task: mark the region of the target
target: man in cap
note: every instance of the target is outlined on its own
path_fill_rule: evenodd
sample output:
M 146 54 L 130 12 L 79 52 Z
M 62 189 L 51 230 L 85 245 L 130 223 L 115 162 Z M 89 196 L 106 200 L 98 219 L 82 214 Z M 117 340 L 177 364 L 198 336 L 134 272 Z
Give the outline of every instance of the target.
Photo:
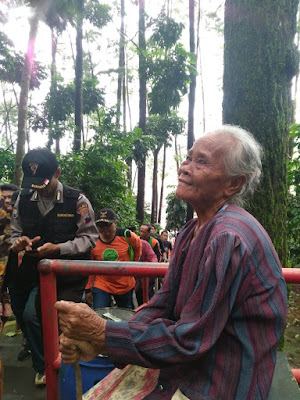
M 62 184 L 59 180 L 62 170 L 58 166 L 55 155 L 45 148 L 37 148 L 28 152 L 23 159 L 22 166 L 24 175 L 22 185 L 22 189 L 13 211 L 12 228 L 12 250 L 16 253 L 25 251 L 21 264 L 18 269 L 15 284 L 15 292 L 18 310 L 18 316 L 21 323 L 21 328 L 25 335 L 32 354 L 33 367 L 36 371 L 35 382 L 37 386 L 45 384 L 43 345 L 40 310 L 38 262 L 43 258 L 76 259 L 90 259 L 90 252 L 97 242 L 98 234 L 94 219 L 94 212 L 88 199 L 78 190 Z M 87 278 L 81 275 L 57 276 L 57 298 L 77 302 L 81 301 Z
M 164 251 L 165 255 L 164 260 L 166 262 L 168 262 L 171 256 L 172 249 L 172 245 L 170 241 L 168 239 L 169 236 L 168 231 L 164 230 L 160 234 L 162 242 L 164 247 Z
M 141 253 L 142 245 L 138 236 L 128 229 L 121 228 L 117 228 L 117 217 L 114 211 L 109 208 L 100 209 L 96 222 L 99 232 L 99 238 L 95 247 L 92 252 L 92 259 L 102 261 L 139 261 Z M 91 275 L 86 288 L 86 297 L 91 297 L 90 293 L 92 293 L 94 309 L 110 306 L 111 300 L 112 295 L 116 302 L 118 307 L 128 308 L 133 309 L 133 290 L 135 285 L 135 281 L 134 277 L 126 276 L 111 276 Z M 130 256 L 131 248 L 134 253 Z

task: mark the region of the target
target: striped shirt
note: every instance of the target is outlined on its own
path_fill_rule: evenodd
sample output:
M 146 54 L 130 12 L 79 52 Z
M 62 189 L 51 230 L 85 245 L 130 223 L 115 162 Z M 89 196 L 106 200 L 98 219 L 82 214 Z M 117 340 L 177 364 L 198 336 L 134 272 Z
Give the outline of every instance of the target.
M 161 369 L 157 387 L 146 399 L 170 399 L 178 387 L 190 400 L 252 400 L 267 399 L 271 383 L 276 360 L 276 348 L 285 326 L 287 306 L 286 286 L 277 254 L 267 233 L 257 220 L 243 209 L 231 204 L 214 216 L 201 230 L 191 244 L 197 218 L 188 222 L 178 236 L 162 289 L 128 322 L 107 321 L 106 344 L 110 360 L 116 364 L 125 363 Z

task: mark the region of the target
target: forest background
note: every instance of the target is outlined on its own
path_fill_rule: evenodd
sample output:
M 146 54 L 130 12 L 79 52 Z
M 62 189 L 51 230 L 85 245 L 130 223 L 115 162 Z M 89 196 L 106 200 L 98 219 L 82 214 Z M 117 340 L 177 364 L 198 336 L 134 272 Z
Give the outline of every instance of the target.
M 265 148 L 263 181 L 259 193 L 249 201 L 247 207 L 263 224 L 271 236 L 283 265 L 297 266 L 300 262 L 299 144 L 300 126 L 297 122 L 297 103 L 299 63 L 298 0 L 232 0 L 222 1 L 162 0 L 146 1 L 121 0 L 109 2 L 90 0 L 53 0 L 6 1 L 0 4 L 0 72 L 1 88 L 0 111 L 0 180 L 21 183 L 21 161 L 26 151 L 39 145 L 45 145 L 56 152 L 63 170 L 62 181 L 84 191 L 96 210 L 107 206 L 117 210 L 120 225 L 132 225 L 150 221 L 159 227 L 165 227 L 165 210 L 167 229 L 176 232 L 194 212 L 175 197 L 172 191 L 176 183 L 176 171 L 187 150 L 204 131 L 218 126 L 221 122 L 237 124 L 252 131 Z

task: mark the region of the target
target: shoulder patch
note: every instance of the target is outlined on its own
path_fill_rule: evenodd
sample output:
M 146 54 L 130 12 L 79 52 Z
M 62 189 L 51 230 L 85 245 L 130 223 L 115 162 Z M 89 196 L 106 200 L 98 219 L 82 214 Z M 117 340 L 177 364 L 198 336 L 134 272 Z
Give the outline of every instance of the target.
M 89 222 L 90 222 L 91 218 L 89 208 L 87 203 L 84 203 L 80 205 L 77 210 L 81 217 L 83 223 L 85 224 Z

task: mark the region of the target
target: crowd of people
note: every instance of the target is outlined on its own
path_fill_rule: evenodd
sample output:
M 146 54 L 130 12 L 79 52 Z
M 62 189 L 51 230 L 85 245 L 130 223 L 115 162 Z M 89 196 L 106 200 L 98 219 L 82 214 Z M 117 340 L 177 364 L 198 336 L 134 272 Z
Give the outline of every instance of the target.
M 240 127 L 226 125 L 205 134 L 195 142 L 179 169 L 176 196 L 190 204 L 198 216 L 190 221 L 178 232 L 175 243 L 170 243 L 168 232 L 164 230 L 158 235 L 150 224 L 141 224 L 138 236 L 134 227 L 117 227 L 117 211 L 104 207 L 95 216 L 90 202 L 81 191 L 62 184 L 59 180 L 61 170 L 54 155 L 46 149 L 31 150 L 25 155 L 22 165 L 24 174 L 21 191 L 16 199 L 11 218 L 11 247 L 7 246 L 7 258 L 11 255 L 15 261 L 22 255 L 19 267 L 14 260 L 13 278 L 9 280 L 9 293 L 13 294 L 12 307 L 32 356 L 36 385 L 46 384 L 41 318 L 39 276 L 36 266 L 41 258 L 48 258 L 119 261 L 169 262 L 169 268 L 159 290 L 155 292 L 155 282 L 149 278 L 150 301 L 142 306 L 129 321 L 120 322 L 102 319 L 93 309 L 114 305 L 135 309 L 135 292 L 138 304 L 142 304 L 141 283 L 133 277 L 84 276 L 59 276 L 57 284 L 57 302 L 55 306 L 59 313 L 61 359 L 66 363 L 91 360 L 98 354 L 106 354 L 119 369 L 113 373 L 126 381 L 128 374 L 122 374 L 124 367 L 140 372 L 131 374 L 130 383 L 117 385 L 112 390 L 123 400 L 135 398 L 151 399 L 264 400 L 268 397 L 276 360 L 276 349 L 285 326 L 287 305 L 286 286 L 277 254 L 267 233 L 258 221 L 242 207 L 259 184 L 262 167 L 262 148 L 251 134 Z M 85 395 L 85 399 L 103 399 L 104 388 L 111 384 L 109 378 L 101 381 Z M 140 376 L 140 381 L 136 382 L 132 376 Z

